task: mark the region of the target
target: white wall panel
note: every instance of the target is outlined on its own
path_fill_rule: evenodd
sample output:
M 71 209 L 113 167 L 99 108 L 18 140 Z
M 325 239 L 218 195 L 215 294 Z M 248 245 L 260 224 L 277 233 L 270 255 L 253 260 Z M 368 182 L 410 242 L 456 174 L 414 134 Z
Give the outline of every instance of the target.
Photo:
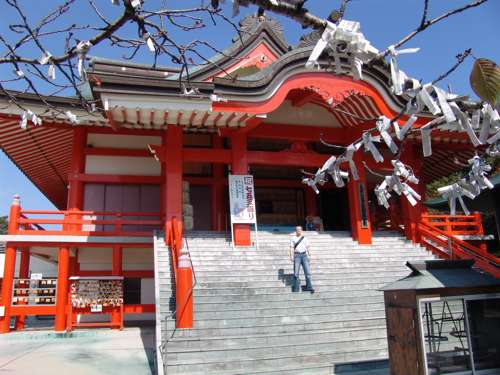
M 78 261 L 80 264 L 80 268 L 82 271 L 87 270 L 108 270 L 108 271 L 112 269 L 112 248 L 80 248 L 78 254 Z
M 154 257 L 152 249 L 130 248 L 123 248 L 123 270 L 154 270 Z
M 87 144 L 96 147 L 128 148 L 129 149 L 148 149 L 148 144 L 161 145 L 161 137 L 153 136 L 120 135 L 110 134 L 97 134 L 89 133 L 87 139 Z
M 108 156 L 86 155 L 86 165 L 85 172 L 89 174 L 101 174 L 124 175 L 151 176 L 161 176 L 161 164 L 152 157 L 134 157 L 112 156 Z
M 145 279 L 141 279 L 141 304 L 155 304 L 155 301 L 154 278 L 143 278 Z

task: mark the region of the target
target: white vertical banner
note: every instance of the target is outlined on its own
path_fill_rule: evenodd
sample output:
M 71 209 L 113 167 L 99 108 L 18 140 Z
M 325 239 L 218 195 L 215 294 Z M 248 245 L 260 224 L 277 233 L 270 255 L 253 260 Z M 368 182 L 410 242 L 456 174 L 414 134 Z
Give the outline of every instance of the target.
M 255 195 L 254 180 L 252 175 L 235 175 L 229 174 L 228 181 L 230 205 L 231 229 L 233 244 L 234 246 L 234 235 L 233 224 L 254 224 L 256 233 L 257 247 L 258 247 L 257 227 L 256 212 Z

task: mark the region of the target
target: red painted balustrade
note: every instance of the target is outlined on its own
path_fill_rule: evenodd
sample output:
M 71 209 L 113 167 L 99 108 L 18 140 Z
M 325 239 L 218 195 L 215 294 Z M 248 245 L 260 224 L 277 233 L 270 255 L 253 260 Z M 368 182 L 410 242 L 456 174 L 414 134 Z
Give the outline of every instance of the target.
M 25 235 L 57 235 L 102 236 L 124 236 L 147 237 L 152 236 L 152 230 L 161 228 L 162 224 L 160 213 L 140 212 L 119 212 L 71 210 L 65 211 L 33 210 L 22 210 L 17 220 L 17 231 L 8 234 Z
M 478 211 L 470 215 L 439 215 L 423 214 L 421 222 L 447 233 L 449 235 L 455 236 L 460 235 L 484 235 L 484 232 L 482 224 L 481 215 Z
M 473 259 L 475 262 L 475 266 L 499 278 L 500 278 L 500 258 L 487 253 L 484 249 L 474 246 L 456 237 L 453 233 L 459 233 L 478 234 L 477 222 L 474 224 L 473 220 L 468 221 L 466 216 L 461 216 L 454 220 L 448 220 L 440 222 L 440 224 L 433 224 L 423 221 L 418 226 L 419 242 L 429 250 L 439 257 L 446 259 Z M 466 224 L 470 226 L 476 225 L 476 233 L 468 233 L 474 230 L 464 229 L 465 225 L 456 225 L 457 223 Z M 447 228 L 447 231 L 438 228 L 443 225 Z M 437 215 L 426 215 L 429 216 L 439 216 Z

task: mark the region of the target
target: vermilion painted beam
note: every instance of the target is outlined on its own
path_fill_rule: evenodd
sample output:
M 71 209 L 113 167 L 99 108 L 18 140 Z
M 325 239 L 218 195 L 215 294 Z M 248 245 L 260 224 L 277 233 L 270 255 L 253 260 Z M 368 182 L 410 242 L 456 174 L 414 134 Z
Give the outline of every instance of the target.
M 56 312 L 56 306 L 30 306 L 24 305 L 22 306 L 12 306 L 10 312 L 12 316 L 31 315 L 54 315 Z
M 128 314 L 147 313 L 154 313 L 155 311 L 155 305 L 153 304 L 126 304 L 123 306 L 123 310 L 124 314 Z
M 220 149 L 188 148 L 183 148 L 183 160 L 186 162 L 192 162 L 215 163 L 220 163 L 227 164 L 231 163 L 231 150 Z
M 77 175 L 73 175 L 70 180 L 74 180 L 86 182 L 101 183 L 136 184 L 161 184 L 161 176 L 146 176 L 124 175 L 86 174 L 79 174 Z
M 331 156 L 312 153 L 298 153 L 282 151 L 283 152 L 254 151 L 248 151 L 248 164 L 255 164 L 269 165 L 282 166 L 289 166 L 312 167 L 317 167 L 322 165 Z
M 285 139 L 296 141 L 308 141 L 312 142 L 319 141 L 321 136 L 330 143 L 345 145 L 351 142 L 356 138 L 357 134 L 345 130 L 340 128 L 312 127 L 314 126 L 301 126 L 281 124 L 267 124 L 263 123 L 255 129 L 249 132 L 248 136 L 252 138 Z

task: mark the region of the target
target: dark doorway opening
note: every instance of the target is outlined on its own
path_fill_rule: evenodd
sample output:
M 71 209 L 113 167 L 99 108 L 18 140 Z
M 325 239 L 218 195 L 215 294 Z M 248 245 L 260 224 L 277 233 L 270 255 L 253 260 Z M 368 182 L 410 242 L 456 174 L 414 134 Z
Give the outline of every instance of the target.
M 343 188 L 344 189 L 327 189 L 321 190 L 319 197 L 319 202 L 320 214 L 323 221 L 324 230 L 329 231 L 346 231 L 350 230 L 350 224 L 349 203 L 347 189 Z

